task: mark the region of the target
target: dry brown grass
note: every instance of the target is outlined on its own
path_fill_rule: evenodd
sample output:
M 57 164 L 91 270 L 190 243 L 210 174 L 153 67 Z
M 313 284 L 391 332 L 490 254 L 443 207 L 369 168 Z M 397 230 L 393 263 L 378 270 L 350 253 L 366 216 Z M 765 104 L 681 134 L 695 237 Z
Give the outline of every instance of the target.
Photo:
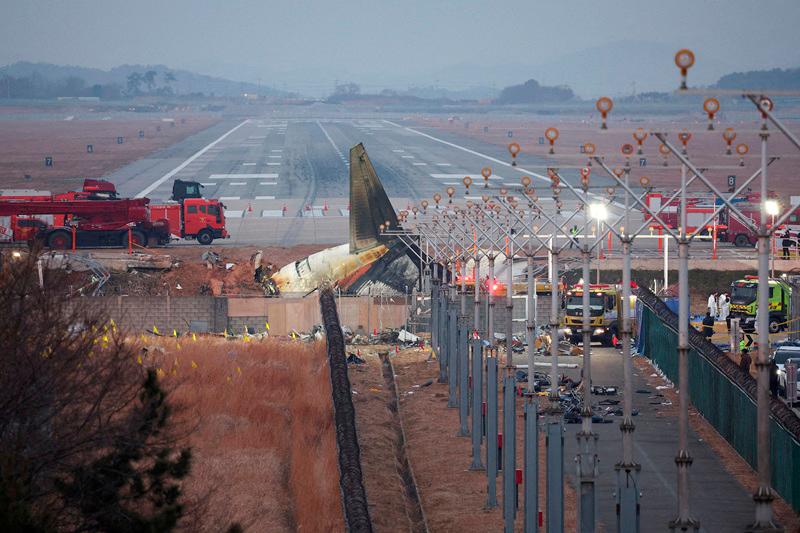
M 199 524 L 190 524 L 189 529 L 218 531 L 235 521 L 250 531 L 330 531 L 343 529 L 329 373 L 324 343 L 304 344 L 273 340 L 244 342 L 218 339 L 185 337 L 180 339 L 160 339 L 153 344 L 165 350 L 151 350 L 142 362 L 161 369 L 162 382 L 172 389 L 173 399 L 180 406 L 181 419 L 197 427 L 189 438 L 196 460 L 185 490 L 191 499 L 205 500 L 205 512 Z

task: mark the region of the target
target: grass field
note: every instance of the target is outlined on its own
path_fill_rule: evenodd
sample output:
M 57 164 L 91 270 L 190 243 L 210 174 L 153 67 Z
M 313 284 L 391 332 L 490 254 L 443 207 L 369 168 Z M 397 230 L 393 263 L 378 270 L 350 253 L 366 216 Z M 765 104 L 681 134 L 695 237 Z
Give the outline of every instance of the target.
M 198 524 L 187 523 L 186 530 L 221 531 L 234 521 L 249 531 L 322 531 L 341 530 L 343 526 L 329 374 L 324 343 L 306 344 L 270 340 L 245 342 L 219 339 L 183 337 L 179 339 L 160 339 L 151 345 L 142 363 L 155 366 L 178 407 L 178 419 L 194 428 L 188 439 L 196 459 L 185 490 L 191 499 L 201 502 L 202 513 Z

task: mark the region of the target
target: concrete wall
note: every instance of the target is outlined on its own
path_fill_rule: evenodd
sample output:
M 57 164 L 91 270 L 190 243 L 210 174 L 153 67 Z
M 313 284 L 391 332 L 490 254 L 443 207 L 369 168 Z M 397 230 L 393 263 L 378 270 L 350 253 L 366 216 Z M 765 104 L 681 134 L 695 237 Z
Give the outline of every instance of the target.
M 170 333 L 174 329 L 181 331 L 192 329 L 196 331 L 221 331 L 226 326 L 227 316 L 227 299 L 209 296 L 172 297 L 147 296 L 143 297 L 131 296 L 110 296 L 106 297 L 84 297 L 80 302 L 92 307 L 103 309 L 118 325 L 136 331 L 149 330 L 156 326 L 161 333 Z
M 101 308 L 120 326 L 135 331 L 151 330 L 155 325 L 162 334 L 169 334 L 174 329 L 184 332 L 190 329 L 197 331 L 221 332 L 225 329 L 233 333 L 242 333 L 245 327 L 254 327 L 258 333 L 264 331 L 265 323 L 269 322 L 271 334 L 286 335 L 293 329 L 300 332 L 310 330 L 314 325 L 322 323 L 317 296 L 294 299 L 272 298 L 247 298 L 200 296 L 176 297 L 165 296 L 161 297 L 107 296 L 81 298 L 80 303 Z M 405 323 L 407 313 L 404 298 L 372 298 L 364 296 L 337 298 L 341 323 L 355 330 L 360 328 L 364 330 L 398 328 Z

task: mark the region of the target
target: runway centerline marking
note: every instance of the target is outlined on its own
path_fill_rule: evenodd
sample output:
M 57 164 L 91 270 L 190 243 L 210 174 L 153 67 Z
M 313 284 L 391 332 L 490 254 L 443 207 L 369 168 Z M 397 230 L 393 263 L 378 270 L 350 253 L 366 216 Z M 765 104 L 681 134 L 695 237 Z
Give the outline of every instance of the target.
M 238 200 L 241 198 L 238 196 L 221 196 L 220 195 L 219 200 Z
M 253 166 L 257 165 L 257 163 L 249 162 L 247 163 L 242 163 L 242 166 Z
M 208 177 L 210 179 L 251 179 L 278 178 L 279 175 L 276 173 L 261 173 L 257 174 L 213 174 Z
M 271 196 L 267 195 L 268 196 L 255 196 L 255 199 L 258 200 L 274 200 L 275 198 L 275 196 Z
M 434 173 L 429 176 L 438 179 L 456 179 L 461 180 L 466 174 L 438 174 Z M 505 178 L 503 178 L 492 173 L 489 177 L 490 180 L 501 180 Z
M 242 186 L 246 185 L 246 182 L 232 182 L 228 184 L 232 186 Z
M 277 185 L 277 182 L 260 182 L 259 185 L 263 185 L 272 186 Z
M 135 198 L 143 198 L 162 184 L 173 177 L 182 170 L 210 149 L 226 138 L 232 133 L 251 121 L 247 119 L 242 122 L 188 158 L 183 163 L 154 182 L 136 195 Z

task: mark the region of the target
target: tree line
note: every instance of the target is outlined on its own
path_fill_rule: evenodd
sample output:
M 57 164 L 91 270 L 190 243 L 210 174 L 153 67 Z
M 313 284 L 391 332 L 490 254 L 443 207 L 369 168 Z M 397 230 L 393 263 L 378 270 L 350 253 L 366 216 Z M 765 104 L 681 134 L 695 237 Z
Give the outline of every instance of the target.
M 142 72 L 134 72 L 128 75 L 124 85 L 114 82 L 103 84 L 88 84 L 82 77 L 72 76 L 54 80 L 35 72 L 27 76 L 12 76 L 7 74 L 0 77 L 0 98 L 15 99 L 51 99 L 59 97 L 96 97 L 101 99 L 110 100 L 144 95 L 165 96 L 173 96 L 175 92 L 171 84 L 177 81 L 173 73 L 168 71 L 160 73 L 153 70 Z

